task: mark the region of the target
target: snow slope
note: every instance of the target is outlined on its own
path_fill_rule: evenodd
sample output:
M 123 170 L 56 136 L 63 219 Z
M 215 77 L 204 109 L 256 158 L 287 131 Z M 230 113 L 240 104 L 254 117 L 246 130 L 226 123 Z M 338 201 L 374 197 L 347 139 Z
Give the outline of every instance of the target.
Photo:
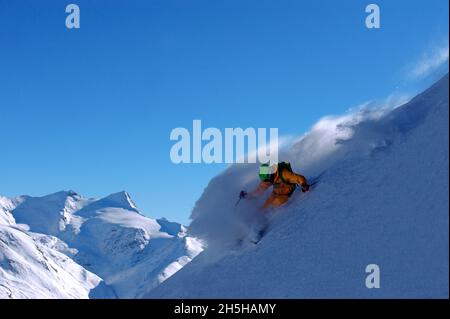
M 11 211 L 15 206 L 13 202 L 13 201 L 8 198 L 0 196 L 0 224 L 3 225 L 10 225 L 15 224 L 15 221 L 13 217 L 10 213 L 10 209 Z
M 101 279 L 76 263 L 68 256 L 74 252 L 62 242 L 55 237 L 29 232 L 22 226 L 16 224 L 10 210 L 14 208 L 15 202 L 0 196 L 0 298 L 88 298 L 90 291 L 100 284 Z
M 257 184 L 257 165 L 234 165 L 211 181 L 194 208 L 189 233 L 207 241 L 208 247 L 194 260 L 146 296 L 152 298 L 263 298 L 267 297 L 284 298 L 346 297 L 361 298 L 379 297 L 408 298 L 428 297 L 435 298 L 448 298 L 449 268 L 449 181 L 449 117 L 448 74 L 432 87 L 400 107 L 379 109 L 364 109 L 356 113 L 322 119 L 285 154 L 280 158 L 290 160 L 295 170 L 311 177 L 323 172 L 320 183 L 309 193 L 296 192 L 288 205 L 269 215 L 270 223 L 267 232 L 258 245 L 250 244 L 246 238 L 252 226 L 264 222 L 257 211 L 262 201 L 244 201 L 237 208 L 233 207 L 240 189 L 250 189 Z M 370 264 L 377 264 L 380 269 L 381 288 L 369 289 L 365 287 L 366 266 Z
M 142 296 L 168 278 L 194 258 L 202 249 L 202 245 L 194 238 L 186 236 L 186 230 L 182 225 L 164 220 L 154 220 L 141 215 L 127 192 L 119 192 L 100 199 L 87 199 L 72 191 L 65 191 L 41 197 L 22 197 L 20 203 L 11 211 L 18 223 L 29 225 L 30 230 L 55 236 L 72 248 L 76 250 L 73 259 L 82 266 L 101 277 L 105 282 L 89 294 L 91 298 L 133 298 Z

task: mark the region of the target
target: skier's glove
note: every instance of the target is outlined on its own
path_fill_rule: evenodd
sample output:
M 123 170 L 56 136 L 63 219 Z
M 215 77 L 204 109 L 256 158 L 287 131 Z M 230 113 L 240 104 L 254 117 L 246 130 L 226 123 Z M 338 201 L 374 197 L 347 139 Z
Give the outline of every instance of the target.
M 248 193 L 244 190 L 242 190 L 239 195 L 239 198 L 242 199 L 246 198 L 248 195 Z
M 301 186 L 303 187 L 301 188 L 302 192 L 305 192 L 309 191 L 310 186 L 307 184 Z

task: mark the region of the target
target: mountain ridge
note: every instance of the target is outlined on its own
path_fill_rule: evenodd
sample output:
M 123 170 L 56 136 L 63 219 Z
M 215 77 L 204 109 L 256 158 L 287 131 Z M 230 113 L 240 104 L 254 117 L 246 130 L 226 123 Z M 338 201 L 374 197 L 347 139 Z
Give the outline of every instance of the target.
M 135 298 L 149 291 L 193 259 L 202 249 L 202 245 L 194 238 L 186 236 L 186 229 L 180 224 L 162 219 L 157 220 L 146 217 L 140 213 L 130 195 L 125 191 L 114 193 L 99 199 L 86 198 L 73 191 L 61 191 L 40 197 L 22 196 L 16 201 L 2 197 L 0 221 L 9 222 L 10 226 L 34 234 L 53 249 L 67 255 L 80 265 L 101 278 L 97 287 L 93 287 L 89 293 L 92 298 Z

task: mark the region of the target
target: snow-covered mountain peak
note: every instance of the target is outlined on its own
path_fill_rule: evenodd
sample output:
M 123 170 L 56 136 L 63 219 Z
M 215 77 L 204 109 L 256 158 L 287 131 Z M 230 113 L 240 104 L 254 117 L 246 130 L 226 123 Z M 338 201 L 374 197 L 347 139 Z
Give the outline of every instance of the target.
M 65 230 L 68 224 L 72 223 L 74 213 L 90 203 L 90 200 L 84 198 L 72 191 L 61 191 L 55 193 L 40 197 L 22 196 L 17 206 L 13 209 L 13 214 L 18 223 L 27 224 L 30 226 L 32 231 L 39 232 L 47 234 L 56 235 Z M 79 222 L 77 219 L 76 223 L 78 226 Z
M 12 200 L 6 197 L 0 196 L 0 209 L 7 210 L 12 210 L 14 207 L 15 206 Z
M 88 201 L 90 202 L 77 212 L 77 215 L 84 218 L 90 218 L 95 216 L 106 211 L 110 213 L 113 212 L 123 212 L 121 213 L 130 212 L 140 214 L 139 210 L 129 194 L 125 190 L 120 192 L 114 193 L 102 198 L 98 199 L 92 199 Z
M 0 198 L 0 224 L 10 224 L 17 228 L 13 217 L 20 223 L 29 226 L 30 231 L 56 236 L 34 235 L 38 242 L 46 245 L 73 258 L 79 265 L 101 277 L 105 281 L 89 295 L 95 297 L 136 297 L 148 292 L 181 268 L 202 251 L 202 244 L 194 238 L 186 236 L 186 228 L 180 224 L 163 219 L 155 220 L 140 213 L 127 191 L 118 192 L 99 199 L 86 198 L 73 191 L 62 191 L 40 197 L 22 196 L 15 201 L 4 198 Z M 9 209 L 2 209 L 3 205 Z M 25 232 L 26 227 L 22 227 Z
M 0 196 L 0 225 L 10 225 L 14 223 L 16 223 L 15 222 L 14 218 L 10 212 L 14 207 L 14 205 L 13 201 L 8 198 Z
M 137 206 L 136 205 L 131 198 L 128 192 L 124 191 L 114 193 L 98 201 L 106 204 L 106 203 L 110 204 L 113 207 L 122 208 L 124 209 L 138 212 Z
M 26 226 L 17 224 L 11 212 L 23 201 L 31 197 L 22 196 L 14 199 L 0 197 L 0 298 L 88 298 L 90 290 L 95 288 L 101 282 L 101 278 L 90 272 L 75 262 L 71 258 L 77 251 L 70 248 L 65 243 L 53 236 L 29 232 Z M 34 215 L 30 212 L 29 216 L 32 220 Z

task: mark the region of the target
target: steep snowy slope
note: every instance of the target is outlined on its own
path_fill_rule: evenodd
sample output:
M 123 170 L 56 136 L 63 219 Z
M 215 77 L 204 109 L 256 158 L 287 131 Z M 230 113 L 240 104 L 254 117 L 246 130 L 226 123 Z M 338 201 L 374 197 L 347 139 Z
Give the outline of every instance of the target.
M 31 230 L 49 234 L 57 237 L 76 250 L 74 260 L 82 266 L 100 276 L 106 282 L 93 292 L 89 296 L 100 298 L 110 297 L 131 298 L 139 297 L 151 290 L 186 264 L 202 250 L 202 246 L 196 239 L 186 236 L 186 231 L 182 225 L 164 220 L 150 219 L 140 214 L 127 192 L 119 192 L 98 200 L 85 198 L 72 191 L 60 192 L 42 197 L 23 197 L 22 202 L 11 212 L 18 222 L 28 225 Z
M 100 284 L 101 279 L 76 263 L 68 256 L 75 252 L 69 249 L 66 244 L 54 237 L 35 233 L 27 232 L 23 226 L 17 225 L 9 211 L 15 207 L 14 201 L 4 198 L 0 198 L 0 298 L 88 298 L 90 291 Z
M 235 165 L 213 180 L 197 203 L 192 215 L 193 221 L 189 229 L 193 235 L 207 240 L 209 246 L 193 261 L 150 293 L 147 297 L 205 298 L 222 297 L 355 297 L 359 298 L 380 297 L 422 297 L 447 298 L 449 277 L 449 215 L 449 182 L 449 100 L 447 75 L 432 87 L 403 106 L 392 109 L 364 110 L 358 113 L 337 118 L 324 118 L 282 157 L 291 161 L 295 170 L 311 176 L 324 172 L 320 182 L 309 194 L 295 193 L 290 203 L 271 216 L 268 230 L 258 245 L 249 244 L 245 239 L 252 223 L 258 222 L 257 209 L 261 202 L 244 201 L 237 209 L 233 208 L 239 189 L 249 189 L 256 185 L 257 166 L 251 165 Z M 370 264 L 377 264 L 380 269 L 381 288 L 369 289 L 365 287 L 366 266 Z

